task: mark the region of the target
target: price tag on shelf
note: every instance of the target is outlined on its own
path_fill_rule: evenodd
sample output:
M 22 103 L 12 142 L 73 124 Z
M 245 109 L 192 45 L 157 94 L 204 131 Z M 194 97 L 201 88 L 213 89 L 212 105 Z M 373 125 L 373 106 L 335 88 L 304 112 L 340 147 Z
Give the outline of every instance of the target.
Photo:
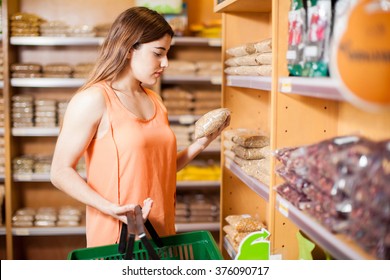
M 278 209 L 281 214 L 282 214 L 286 217 L 290 216 L 289 215 L 289 207 L 287 201 L 283 200 L 285 199 L 279 198 L 279 202 Z
M 208 45 L 213 47 L 217 47 L 221 46 L 221 39 L 217 38 L 212 38 L 208 40 Z
M 292 84 L 291 79 L 283 79 L 281 85 L 281 92 L 287 93 L 291 93 L 292 89 Z
M 178 121 L 180 122 L 178 123 L 185 124 L 193 124 L 195 121 L 196 120 L 194 116 L 192 115 L 183 115 L 181 116 L 180 116 Z
M 222 83 L 222 77 L 220 76 L 212 76 L 211 79 L 211 84 L 216 85 L 221 85 Z
M 20 236 L 29 236 L 30 234 L 30 232 L 28 228 L 16 228 L 14 232 L 15 232 L 15 235 Z

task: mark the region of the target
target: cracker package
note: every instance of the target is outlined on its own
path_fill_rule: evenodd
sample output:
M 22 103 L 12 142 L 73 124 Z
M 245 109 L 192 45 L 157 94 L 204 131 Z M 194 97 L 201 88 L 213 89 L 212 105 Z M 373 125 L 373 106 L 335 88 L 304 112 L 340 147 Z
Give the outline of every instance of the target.
M 210 111 L 201 117 L 195 124 L 195 139 L 198 139 L 202 137 L 207 136 L 215 132 L 223 125 L 230 115 L 230 111 L 226 108 L 219 108 L 214 110 Z

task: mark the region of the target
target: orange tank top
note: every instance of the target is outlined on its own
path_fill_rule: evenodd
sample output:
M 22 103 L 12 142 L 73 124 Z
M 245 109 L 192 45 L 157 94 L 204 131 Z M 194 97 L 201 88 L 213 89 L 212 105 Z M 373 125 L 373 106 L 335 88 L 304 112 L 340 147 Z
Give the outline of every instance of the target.
M 154 105 L 154 114 L 151 119 L 145 120 L 138 118 L 124 107 L 115 93 L 106 82 L 100 82 L 95 85 L 104 89 L 106 105 L 110 124 L 110 129 L 103 137 L 92 141 L 86 151 L 85 155 L 88 185 L 108 200 L 120 205 L 127 204 L 143 204 L 144 199 L 150 197 L 154 201 L 149 217 L 151 222 L 160 236 L 175 234 L 175 206 L 176 184 L 176 163 L 177 153 L 176 138 L 169 125 L 166 109 L 153 90 L 145 89 L 146 94 L 150 97 Z M 86 225 L 87 247 L 113 244 L 119 241 L 121 222 L 87 205 L 86 216 Z

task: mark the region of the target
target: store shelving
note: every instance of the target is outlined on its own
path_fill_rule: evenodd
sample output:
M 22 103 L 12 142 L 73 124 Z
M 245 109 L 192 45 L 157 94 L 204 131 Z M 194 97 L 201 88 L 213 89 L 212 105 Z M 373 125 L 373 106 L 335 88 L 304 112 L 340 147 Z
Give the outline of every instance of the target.
M 223 62 L 227 57 L 225 49 L 271 37 L 272 41 L 272 77 L 232 76 L 224 75 L 222 83 L 223 106 L 232 110 L 231 128 L 243 127 L 260 130 L 269 135 L 272 149 L 310 144 L 332 137 L 357 133 L 375 140 L 390 139 L 390 130 L 388 124 L 390 120 L 390 112 L 370 112 L 354 107 L 343 96 L 340 86 L 337 81 L 329 77 L 319 78 L 289 77 L 286 59 L 288 31 L 287 19 L 291 1 L 282 1 L 266 0 L 262 1 L 240 0 L 226 0 L 219 4 L 215 1 L 214 11 L 223 14 L 223 33 L 222 44 Z M 371 259 L 376 258 L 367 253 L 357 244 L 346 236 L 332 233 L 308 215 L 295 207 L 278 195 L 275 188 L 282 180 L 275 174 L 276 159 L 272 159 L 270 165 L 270 185 L 264 185 L 243 173 L 239 167 L 226 158 L 222 156 L 221 217 L 221 228 L 226 224 L 223 218 L 231 214 L 249 214 L 258 215 L 270 231 L 271 250 L 278 248 L 284 249 L 283 259 L 297 259 L 299 250 L 296 233 L 300 230 L 323 249 L 337 259 Z M 227 245 L 221 232 L 220 244 L 224 249 L 224 257 L 235 258 L 231 254 L 232 250 Z
M 12 230 L 12 234 L 15 236 L 48 236 L 69 235 L 81 235 L 85 234 L 85 226 L 77 226 L 75 227 L 23 227 L 17 228 L 19 227 L 14 227 Z
M 250 176 L 244 173 L 240 167 L 232 161 L 228 159 L 225 159 L 225 166 L 238 178 L 243 182 L 258 195 L 263 199 L 268 202 L 269 200 L 269 186 L 266 185 L 253 177 Z
M 45 128 L 39 127 L 12 127 L 12 119 L 8 118 L 7 131 L 3 132 L 7 137 L 6 144 L 8 151 L 7 177 L 5 181 L 7 194 L 6 209 L 7 224 L 5 228 L 7 258 L 11 259 L 26 256 L 35 257 L 33 249 L 18 246 L 19 240 L 28 243 L 26 236 L 34 236 L 38 238 L 46 236 L 69 235 L 79 237 L 72 237 L 72 241 L 82 241 L 82 235 L 86 233 L 84 227 L 68 228 L 17 228 L 12 226 L 12 214 L 20 207 L 31 206 L 35 207 L 57 205 L 63 203 L 79 204 L 70 198 L 66 197 L 51 185 L 49 174 L 12 174 L 12 158 L 21 154 L 50 153 L 54 146 L 55 139 L 58 135 L 60 128 L 56 127 Z M 5 87 L 4 92 L 9 114 L 12 108 L 12 96 L 19 93 L 31 93 L 35 95 L 61 99 L 66 98 L 65 95 L 74 93 L 75 89 L 84 85 L 85 79 L 65 78 L 12 78 L 10 68 L 11 63 L 30 61 L 42 61 L 42 65 L 52 59 L 62 59 L 64 56 L 69 64 L 74 65 L 85 60 L 89 61 L 91 53 L 96 51 L 104 41 L 104 37 L 16 37 L 10 36 L 10 30 L 5 30 L 3 40 L 7 67 L 5 67 L 5 83 L 0 83 L 0 87 Z M 70 24 L 87 21 L 92 25 L 104 20 L 110 21 L 121 11 L 128 7 L 129 3 L 125 1 L 117 1 L 111 5 L 109 10 L 102 12 L 101 8 L 86 12 L 92 4 L 97 6 L 106 7 L 108 1 L 104 0 L 94 1 L 71 1 L 65 2 L 57 1 L 52 5 L 46 5 L 44 0 L 38 0 L 32 5 L 29 1 L 23 0 L 14 1 L 6 0 L 3 3 L 5 22 L 9 22 L 10 15 L 17 12 L 31 12 L 49 18 L 65 17 Z M 219 57 L 222 42 L 221 38 L 178 37 L 173 37 L 172 48 L 180 52 L 179 47 L 196 60 L 196 56 L 203 57 L 205 51 Z M 166 76 L 161 79 L 160 84 L 178 84 L 195 85 L 216 87 L 221 85 L 221 77 L 202 77 Z M 178 190 L 183 192 L 199 190 L 204 191 L 219 192 L 220 181 L 192 181 L 190 182 L 178 182 Z M 198 223 L 189 225 L 185 224 L 178 224 L 176 228 L 180 231 L 204 229 L 214 231 L 219 231 L 219 223 Z M 186 124 L 192 124 L 201 116 L 170 116 L 168 121 Z M 205 151 L 205 156 L 215 157 L 219 155 L 221 149 L 209 147 Z M 213 14 L 211 8 L 209 12 L 192 12 L 191 18 L 198 18 L 201 22 L 203 17 Z M 57 256 L 54 252 L 55 248 L 48 244 L 49 249 L 45 253 L 45 258 L 50 258 L 50 254 Z M 212 4 L 207 1 L 196 1 L 196 7 L 206 5 L 212 8 Z M 78 9 L 78 13 L 61 9 L 66 6 L 72 5 Z M 33 200 L 29 199 L 36 194 L 40 194 Z M 18 237 L 17 242 L 12 237 Z M 84 18 L 85 12 L 88 16 Z M 46 55 L 50 51 L 50 56 Z
M 272 81 L 271 77 L 249 76 L 226 76 L 226 82 L 227 86 L 238 87 L 250 88 L 255 89 L 270 91 L 271 89 Z

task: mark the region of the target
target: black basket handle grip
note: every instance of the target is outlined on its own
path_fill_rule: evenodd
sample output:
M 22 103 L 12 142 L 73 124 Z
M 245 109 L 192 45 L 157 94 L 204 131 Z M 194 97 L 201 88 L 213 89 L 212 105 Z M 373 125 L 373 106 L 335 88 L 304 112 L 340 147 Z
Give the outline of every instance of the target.
M 141 208 L 138 204 L 134 210 L 127 213 L 127 226 L 124 224 L 122 224 L 120 238 L 118 248 L 118 252 L 121 254 L 125 254 L 124 259 L 132 259 L 133 255 L 134 246 L 135 238 L 136 231 L 142 243 L 148 252 L 150 258 L 156 260 L 160 259 L 153 247 L 148 240 L 144 231 L 144 225 L 156 245 L 160 248 L 164 246 L 162 241 L 158 234 L 151 223 L 147 218 L 144 224 L 142 214 Z

